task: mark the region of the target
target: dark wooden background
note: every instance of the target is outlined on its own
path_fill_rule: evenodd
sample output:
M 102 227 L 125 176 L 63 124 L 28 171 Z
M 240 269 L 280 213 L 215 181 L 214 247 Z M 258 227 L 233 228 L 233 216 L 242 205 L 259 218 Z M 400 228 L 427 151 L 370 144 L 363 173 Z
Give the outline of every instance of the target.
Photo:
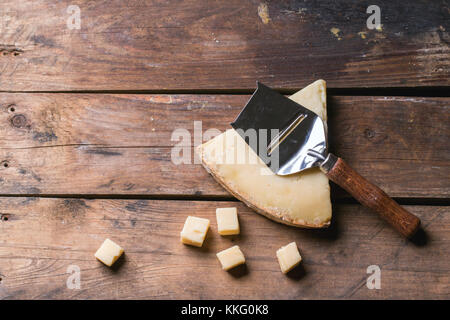
M 450 299 L 450 155 L 449 144 L 450 6 L 448 1 L 380 1 L 382 31 L 366 29 L 366 7 L 373 3 L 362 1 L 210 1 L 198 0 L 176 1 L 86 1 L 3 0 L 0 9 L 0 299 L 18 299 L 213 298 L 221 299 L 402 298 Z M 183 127 L 193 133 L 194 121 L 202 121 L 203 128 L 224 130 L 246 102 L 258 79 L 288 95 L 319 78 L 327 80 L 330 141 L 332 150 L 344 158 L 364 176 L 376 183 L 423 220 L 423 231 L 412 241 L 404 240 L 376 216 L 350 199 L 346 193 L 332 185 L 333 222 L 327 230 L 305 230 L 279 225 L 251 211 L 222 189 L 199 164 L 177 166 L 171 162 L 172 131 Z M 180 245 L 179 233 L 187 215 L 206 217 L 213 222 L 203 249 Z M 242 235 L 233 237 L 219 237 L 215 227 L 215 207 L 238 206 Z M 304 259 L 302 266 L 286 276 L 281 273 L 274 253 L 279 247 L 296 240 Z M 222 272 L 214 253 L 237 243 L 246 255 L 247 266 L 230 273 Z M 112 270 L 95 261 L 93 254 L 107 236 L 125 248 L 125 255 Z M 71 30 L 66 26 L 68 5 L 78 5 L 81 10 L 81 30 Z M 369 290 L 366 286 L 368 265 L 381 267 L 381 290 Z M 70 264 L 81 268 L 81 290 L 71 290 L 66 286 Z

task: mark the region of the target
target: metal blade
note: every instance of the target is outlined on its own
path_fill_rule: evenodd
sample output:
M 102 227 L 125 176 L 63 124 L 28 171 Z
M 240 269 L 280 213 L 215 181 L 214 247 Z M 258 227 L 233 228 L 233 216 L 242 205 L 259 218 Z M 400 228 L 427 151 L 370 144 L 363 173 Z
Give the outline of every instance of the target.
M 326 132 L 323 122 L 317 114 L 262 84 L 258 82 L 256 90 L 242 111 L 231 125 L 246 142 L 270 168 L 273 172 L 279 175 L 289 175 L 313 167 L 319 166 L 327 154 L 327 147 Z M 255 136 L 256 130 L 256 139 L 249 139 Z

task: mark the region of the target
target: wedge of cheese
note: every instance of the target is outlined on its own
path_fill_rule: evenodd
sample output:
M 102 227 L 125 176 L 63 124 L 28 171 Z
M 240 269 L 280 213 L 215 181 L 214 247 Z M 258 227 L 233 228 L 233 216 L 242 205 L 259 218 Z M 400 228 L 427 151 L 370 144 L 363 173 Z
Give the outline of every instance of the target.
M 245 142 L 234 129 L 229 129 L 224 133 L 199 146 L 197 152 L 206 170 L 229 192 L 259 213 L 275 221 L 294 226 L 314 228 L 327 227 L 330 223 L 332 211 L 328 178 L 317 168 L 311 169 L 295 174 L 287 176 L 277 176 L 258 158 L 256 154 Z M 318 80 L 291 96 L 292 100 L 315 112 L 326 122 L 326 83 L 322 80 Z

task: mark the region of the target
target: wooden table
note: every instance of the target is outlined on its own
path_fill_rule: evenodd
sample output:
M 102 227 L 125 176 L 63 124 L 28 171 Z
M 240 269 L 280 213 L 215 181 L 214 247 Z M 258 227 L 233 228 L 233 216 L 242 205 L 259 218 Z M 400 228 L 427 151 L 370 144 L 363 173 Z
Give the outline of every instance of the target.
M 446 1 L 380 1 L 382 30 L 368 30 L 366 5 L 358 1 L 221 1 L 188 0 L 184 1 L 86 1 L 3 0 L 1 4 L 0 59 L 0 298 L 9 299 L 138 299 L 216 299 L 407 298 L 450 299 L 450 157 L 449 142 L 450 10 Z M 214 128 L 224 131 L 249 97 L 257 80 L 289 94 L 320 78 L 327 80 L 330 139 L 331 149 L 422 219 L 424 231 L 413 241 L 404 240 L 385 223 L 333 185 L 333 222 L 326 230 L 305 230 L 279 225 L 253 212 L 221 188 L 199 164 L 175 165 L 171 160 L 173 130 L 184 127 L 193 135 L 194 121 L 202 121 L 202 130 Z M 213 222 L 203 249 L 180 245 L 178 236 L 187 215 L 207 217 Z M 215 229 L 215 207 L 238 206 L 242 235 L 228 238 L 219 237 Z M 281 273 L 274 253 L 279 247 L 296 240 L 304 259 L 302 266 L 287 276 Z M 231 273 L 222 272 L 214 253 L 237 243 L 247 256 L 247 266 Z M 126 254 L 111 270 L 94 259 L 93 254 L 107 236 L 124 247 Z M 368 266 L 377 264 L 381 271 L 381 290 L 367 289 Z M 69 289 L 66 284 L 73 266 L 80 268 L 81 289 Z M 72 14 L 69 4 L 80 7 L 80 29 L 73 28 Z

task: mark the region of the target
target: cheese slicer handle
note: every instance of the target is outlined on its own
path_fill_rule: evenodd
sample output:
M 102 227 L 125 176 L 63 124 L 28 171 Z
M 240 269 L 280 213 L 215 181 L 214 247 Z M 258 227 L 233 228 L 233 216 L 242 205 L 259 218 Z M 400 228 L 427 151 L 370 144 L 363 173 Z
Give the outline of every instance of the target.
M 379 188 L 368 181 L 351 168 L 342 158 L 339 158 L 332 154 L 328 154 L 328 156 L 322 164 L 320 168 L 331 180 L 346 190 L 357 200 L 363 205 L 375 211 L 399 232 L 408 238 L 414 235 L 420 226 L 420 219 L 402 207 Z

